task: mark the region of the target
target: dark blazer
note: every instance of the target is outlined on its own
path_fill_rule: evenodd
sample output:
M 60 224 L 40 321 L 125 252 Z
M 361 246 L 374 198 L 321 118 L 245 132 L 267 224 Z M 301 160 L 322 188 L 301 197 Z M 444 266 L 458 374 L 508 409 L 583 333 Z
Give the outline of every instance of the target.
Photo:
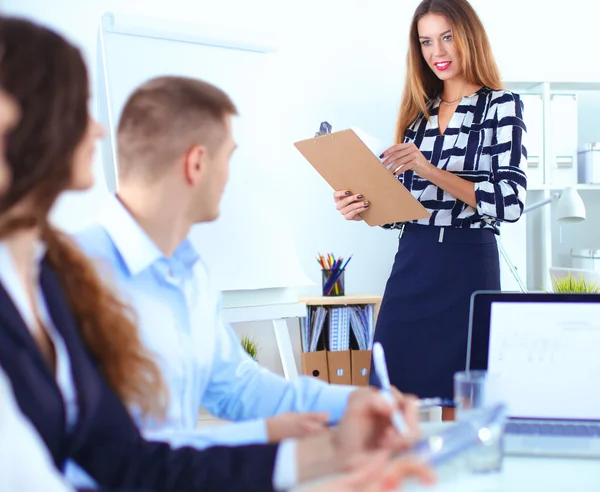
M 50 314 L 57 329 L 64 338 L 70 356 L 74 379 L 78 394 L 79 416 L 77 425 L 70 436 L 65 430 L 65 407 L 55 379 L 14 304 L 0 282 L 0 364 L 11 379 L 17 401 L 22 411 L 31 421 L 45 442 L 58 468 L 62 470 L 68 457 L 72 458 L 103 487 L 114 490 L 157 491 L 270 491 L 277 447 L 265 445 L 232 447 L 215 447 L 201 451 L 190 448 L 171 449 L 168 444 L 149 442 L 143 439 L 123 403 L 107 384 L 79 336 L 77 327 L 56 274 L 44 260 L 41 270 L 41 285 Z

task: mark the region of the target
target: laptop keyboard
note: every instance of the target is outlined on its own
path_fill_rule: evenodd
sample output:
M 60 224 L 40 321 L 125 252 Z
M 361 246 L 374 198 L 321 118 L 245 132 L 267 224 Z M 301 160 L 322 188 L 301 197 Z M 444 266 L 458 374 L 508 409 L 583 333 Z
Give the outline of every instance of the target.
M 509 422 L 506 426 L 505 433 L 524 435 L 551 436 L 584 437 L 593 437 L 600 438 L 600 425 L 578 424 L 538 423 L 525 423 Z

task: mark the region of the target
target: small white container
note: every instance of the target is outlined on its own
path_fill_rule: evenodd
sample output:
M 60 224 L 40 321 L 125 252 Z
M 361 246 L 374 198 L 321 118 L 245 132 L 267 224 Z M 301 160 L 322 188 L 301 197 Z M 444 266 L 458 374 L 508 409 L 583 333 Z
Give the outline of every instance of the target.
M 581 146 L 578 150 L 578 183 L 583 184 L 596 184 L 600 183 L 600 142 L 592 142 Z
M 584 269 L 589 270 L 600 271 L 600 250 L 596 249 L 571 249 L 572 264 L 573 268 Z

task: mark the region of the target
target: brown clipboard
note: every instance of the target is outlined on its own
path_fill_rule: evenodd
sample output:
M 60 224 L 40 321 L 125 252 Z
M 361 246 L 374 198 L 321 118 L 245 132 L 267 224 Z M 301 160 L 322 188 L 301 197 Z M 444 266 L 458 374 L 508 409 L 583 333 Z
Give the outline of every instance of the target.
M 293 144 L 334 190 L 349 190 L 363 195 L 370 203 L 369 207 L 360 217 L 370 226 L 374 226 L 407 221 L 431 217 L 429 213 L 379 160 L 353 130 L 348 129 L 297 142 Z

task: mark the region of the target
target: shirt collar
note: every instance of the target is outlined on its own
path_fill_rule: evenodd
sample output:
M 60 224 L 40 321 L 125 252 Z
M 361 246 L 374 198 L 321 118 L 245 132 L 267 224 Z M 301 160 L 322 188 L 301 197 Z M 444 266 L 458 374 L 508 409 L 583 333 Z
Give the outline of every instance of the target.
M 159 249 L 117 197 L 113 195 L 107 201 L 100 214 L 99 222 L 103 226 L 123 260 L 130 274 L 135 276 L 156 262 L 162 259 L 168 260 Z M 190 241 L 187 238 L 178 247 L 175 251 L 172 259 L 183 262 L 187 267 L 191 267 L 200 258 Z
M 42 262 L 47 252 L 47 247 L 45 243 L 41 240 L 37 240 L 35 245 L 34 248 L 34 257 L 33 259 L 35 263 L 38 267 L 39 269 L 39 266 Z

